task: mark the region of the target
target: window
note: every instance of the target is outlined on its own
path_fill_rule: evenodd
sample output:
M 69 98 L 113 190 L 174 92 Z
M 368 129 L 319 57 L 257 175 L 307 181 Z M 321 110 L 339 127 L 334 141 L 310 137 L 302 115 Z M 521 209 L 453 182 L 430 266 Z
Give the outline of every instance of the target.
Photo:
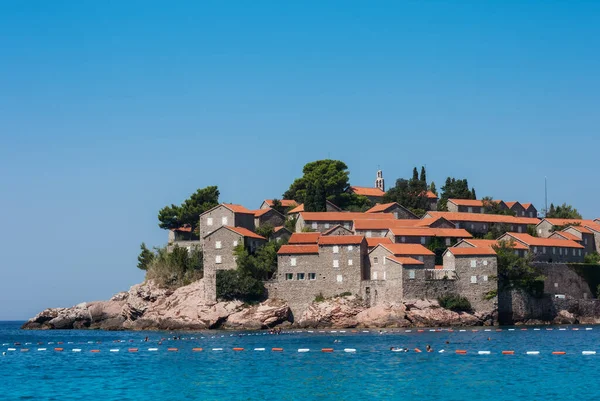
M 312 222 L 311 226 L 313 230 L 317 230 L 318 227 L 317 222 Z
M 337 275 L 336 280 L 338 282 L 343 282 L 343 276 L 341 275 Z
M 473 212 L 473 208 L 472 207 L 468 207 L 468 213 L 472 213 Z
M 537 246 L 534 246 L 533 248 L 533 252 L 536 253 L 538 252 L 538 250 Z
M 477 283 L 477 276 L 471 276 L 471 282 L 472 284 Z
M 578 251 L 578 256 L 581 256 L 582 254 L 582 252 L 580 248 Z
M 401 238 L 401 242 L 403 243 L 406 242 L 406 239 L 403 235 Z
M 234 247 L 238 246 L 238 242 L 239 241 L 235 240 L 234 239 L 233 244 Z
M 546 254 L 546 247 L 542 247 L 542 253 L 545 254 Z
M 470 262 L 470 266 L 473 268 L 477 267 L 477 261 L 475 260 L 471 260 Z
M 285 276 L 285 280 L 293 280 L 293 273 L 286 273 Z
M 297 280 L 304 280 L 305 278 L 305 273 L 297 273 Z
M 333 267 L 335 268 L 339 268 L 339 260 L 333 260 Z
M 520 251 L 516 250 L 514 252 L 515 255 L 519 256 L 519 252 Z
M 423 246 L 426 242 L 426 238 L 425 237 L 421 237 L 421 244 L 423 244 Z
M 223 216 L 222 219 L 222 225 L 227 225 L 228 223 L 228 218 L 227 216 Z
M 518 232 L 521 233 L 523 232 L 523 230 L 522 226 L 519 226 L 518 228 Z
M 387 257 L 384 257 L 383 260 L 383 265 L 387 264 L 386 263 Z
M 483 265 L 486 266 L 488 265 L 488 261 L 487 260 L 483 260 Z
M 445 241 L 445 245 L 447 246 L 451 246 L 451 240 L 450 238 L 446 238 Z
M 291 266 L 295 266 L 297 265 L 297 261 L 295 257 L 294 257 L 290 259 L 290 264 Z
M 329 229 L 330 228 L 330 224 L 329 223 L 325 223 L 324 225 L 325 229 Z
M 378 272 L 373 272 L 373 280 L 377 280 L 378 278 Z
M 384 270 L 383 275 L 383 280 L 386 280 L 386 273 Z
M 475 225 L 473 224 L 471 224 L 471 230 L 474 230 L 475 229 Z
M 308 276 L 309 280 L 316 280 L 316 273 L 309 273 Z
M 213 224 L 213 219 L 212 217 L 208 217 L 207 220 L 207 226 L 212 226 Z
M 395 212 L 393 212 L 393 214 L 395 218 L 395 219 L 399 219 L 399 215 L 397 211 Z
M 556 254 L 556 248 L 554 247 L 552 247 L 552 253 L 555 254 Z
M 487 225 L 485 224 L 483 224 L 483 230 L 487 230 Z
M 573 247 L 572 251 L 572 255 L 575 256 L 576 255 L 576 251 Z
M 487 282 L 488 280 L 488 276 L 486 275 L 485 274 L 482 278 L 484 282 Z
M 333 253 L 335 254 L 339 253 L 339 248 L 336 244 L 334 247 L 333 245 Z
M 221 249 L 222 247 L 221 241 L 216 241 L 215 244 L 215 249 Z
M 562 248 L 559 248 L 559 255 L 562 255 Z
M 558 283 L 554 283 L 554 287 L 557 288 L 558 288 Z
M 542 234 L 542 229 L 538 229 L 538 234 L 542 235 L 540 234 Z
M 415 279 L 415 270 L 410 270 L 408 271 L 409 273 L 409 279 Z
M 374 257 L 373 260 L 373 264 L 378 264 L 378 257 Z
M 372 232 L 370 231 L 366 231 L 366 236 L 367 238 L 371 238 L 372 236 Z
M 215 259 L 215 263 L 217 264 L 221 264 L 222 263 L 222 259 L 221 255 L 216 255 Z
M 352 266 L 353 265 L 353 261 L 354 260 L 350 259 L 348 261 L 348 266 Z M 385 259 L 384 260 L 385 262 Z
M 351 245 L 349 245 L 347 249 L 349 251 L 353 251 L 353 246 Z

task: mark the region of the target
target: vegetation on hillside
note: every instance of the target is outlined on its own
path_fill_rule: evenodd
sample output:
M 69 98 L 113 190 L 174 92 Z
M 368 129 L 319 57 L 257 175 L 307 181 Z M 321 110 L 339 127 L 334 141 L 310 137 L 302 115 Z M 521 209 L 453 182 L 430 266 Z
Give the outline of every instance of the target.
M 582 215 L 577 211 L 577 209 L 570 205 L 563 203 L 562 205 L 556 206 L 552 203 L 550 207 L 545 216 L 547 218 L 570 219 L 582 219 Z
M 421 171 L 420 176 L 416 167 L 414 167 L 411 179 L 398 178 L 395 183 L 394 187 L 389 188 L 383 199 L 384 203 L 396 202 L 401 205 L 407 208 L 417 216 L 422 217 L 429 209 L 429 201 L 427 197 L 427 191 L 431 186 L 435 191 L 435 184 L 432 182 L 430 187 L 428 187 L 425 168 L 421 166 Z
M 515 216 L 516 214 L 515 212 L 509 209 L 505 209 L 501 208 L 500 203 L 494 201 L 492 197 L 487 196 L 481 199 L 483 204 L 484 210 L 485 213 L 490 214 L 504 215 Z
M 144 247 L 138 259 L 148 261 L 146 265 L 146 279 L 154 280 L 159 286 L 170 288 L 176 288 L 187 285 L 202 278 L 203 276 L 203 252 L 196 248 L 189 252 L 186 248 L 175 247 L 172 252 L 167 252 L 167 248 L 155 248 L 153 252 Z M 153 256 L 149 258 L 148 253 L 149 251 Z
M 515 241 L 503 241 L 494 247 L 497 254 L 498 278 L 498 286 L 500 290 L 514 288 L 519 288 L 525 290 L 533 295 L 540 295 L 543 291 L 543 283 L 545 278 L 538 269 L 532 266 L 532 255 L 528 252 L 525 257 L 521 257 L 515 253 Z
M 469 187 L 467 179 L 457 179 L 449 177 L 446 180 L 445 184 L 442 188 L 442 194 L 439 200 L 438 205 L 438 211 L 447 211 L 447 203 L 448 199 L 476 199 L 476 193 L 474 188 L 469 189 Z
M 462 296 L 455 294 L 448 294 L 438 298 L 438 302 L 442 308 L 448 309 L 457 312 L 472 312 L 472 307 L 469 300 Z
M 219 191 L 217 186 L 209 186 L 205 188 L 199 189 L 187 199 L 179 206 L 172 204 L 161 209 L 158 214 L 159 227 L 163 229 L 172 229 L 184 226 L 190 226 L 193 233 L 198 234 L 199 216 L 203 213 L 219 204 Z

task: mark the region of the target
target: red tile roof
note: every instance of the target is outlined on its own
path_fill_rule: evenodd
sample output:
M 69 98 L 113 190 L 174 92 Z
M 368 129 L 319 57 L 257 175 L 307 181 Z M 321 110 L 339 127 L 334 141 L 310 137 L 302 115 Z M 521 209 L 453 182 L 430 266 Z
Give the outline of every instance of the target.
M 355 219 L 353 222 L 353 226 L 354 230 L 386 230 L 395 227 L 413 227 L 421 221 L 417 219 L 391 219 L 375 220 Z
M 289 245 L 296 244 L 317 244 L 318 240 L 321 235 L 321 232 L 309 232 L 307 233 L 292 233 L 288 242 Z
M 473 246 L 474 247 L 489 247 L 491 248 L 500 245 L 500 241 L 495 240 L 473 239 L 468 239 L 461 242 L 467 243 Z M 516 250 L 527 250 L 528 248 L 524 245 L 518 241 L 514 241 L 514 247 L 512 247 Z
M 222 205 L 230 210 L 235 213 L 248 214 L 254 214 L 254 212 L 248 209 L 241 205 L 233 204 L 229 204 L 223 203 Z
M 581 239 L 575 235 L 568 232 L 562 231 L 556 231 L 549 237 L 553 237 L 555 235 L 559 236 L 565 239 L 570 240 L 577 241 L 581 241 Z
M 429 237 L 463 238 L 472 238 L 472 235 L 467 231 L 463 229 L 455 229 L 433 228 L 424 227 L 422 228 L 414 228 L 410 227 L 408 228 L 391 228 L 390 230 L 393 235 L 398 236 L 406 236 Z
M 420 244 L 402 244 L 394 243 L 392 244 L 382 244 L 380 245 L 389 251 L 393 254 L 397 256 L 414 255 L 434 255 L 434 253 Z
M 300 214 L 304 221 L 352 221 L 358 219 L 387 220 L 386 219 L 390 220 L 395 219 L 393 214 L 387 213 L 375 213 L 367 214 L 369 213 L 351 212 L 301 212 Z
M 426 194 L 426 197 L 429 199 L 438 199 L 438 196 L 434 193 L 433 192 L 428 190 Z
M 533 204 L 531 203 L 522 203 L 522 205 L 526 210 L 533 206 Z
M 341 228 L 345 231 L 349 231 L 350 233 L 350 230 L 346 229 L 346 228 L 339 224 L 337 224 L 328 230 L 323 233 L 323 235 L 328 235 L 337 229 Z
M 506 201 L 504 202 L 508 207 L 509 209 L 513 209 L 511 208 L 516 204 L 520 202 L 515 201 Z
M 294 207 L 298 205 L 296 201 L 293 200 L 281 199 L 280 202 L 283 207 Z M 270 207 L 272 207 L 274 203 L 273 200 L 274 199 L 266 199 L 264 202 Z
M 245 237 L 260 239 L 266 240 L 265 238 L 245 228 L 241 227 L 222 226 Z
M 436 218 L 443 217 L 452 222 L 473 222 L 490 223 L 513 224 L 536 225 L 541 221 L 537 218 L 517 217 L 507 215 L 503 215 L 479 213 L 449 212 L 442 212 L 432 211 L 427 213 L 425 218 Z
M 543 219 L 545 220 L 554 226 L 563 226 L 568 225 L 583 224 L 587 223 L 596 224 L 593 220 L 573 219 L 566 219 L 548 218 Z
M 528 234 L 518 233 L 506 233 L 505 236 L 512 237 L 519 241 L 520 241 L 529 246 L 559 247 L 568 248 L 584 248 L 583 246 L 574 241 L 565 239 L 565 240 L 549 238 L 544 238 L 534 237 Z
M 382 197 L 386 194 L 378 188 L 364 187 L 354 186 L 350 186 L 351 191 L 358 195 L 364 196 L 377 197 Z
M 253 211 L 255 216 L 256 217 L 260 217 L 274 209 L 268 208 L 264 209 L 260 209 L 256 210 Z
M 189 226 L 182 226 L 184 227 L 175 228 L 171 229 L 171 231 L 186 232 L 191 232 L 191 227 Z
M 282 245 L 278 252 L 278 255 L 285 254 L 318 254 L 319 248 L 318 250 L 318 245 Z
M 364 240 L 364 236 L 348 235 L 340 235 L 338 236 L 320 236 L 318 240 L 318 245 L 347 245 L 360 244 Z
M 388 256 L 386 256 L 387 259 L 394 262 L 404 265 L 424 265 L 424 262 L 422 262 L 413 258 L 409 257 Z
M 491 247 L 477 247 L 473 248 L 463 247 L 465 248 L 457 247 L 449 247 L 446 252 L 449 252 L 456 256 L 492 256 L 497 254 Z
M 382 204 L 377 204 L 365 212 L 368 213 L 379 213 L 384 212 L 391 207 L 395 205 L 400 206 L 398 203 L 394 202 L 390 203 Z
M 301 204 L 287 212 L 289 213 L 287 214 L 293 214 L 301 212 L 305 211 L 304 210 L 304 204 Z
M 282 229 L 286 228 L 283 226 L 276 226 L 278 227 L 274 227 L 273 232 L 274 233 L 276 233 Z
M 479 206 L 479 207 L 483 206 L 483 204 L 482 200 L 461 199 L 448 199 L 448 202 L 450 202 L 456 205 L 461 206 Z
M 372 248 L 380 244 L 392 244 L 392 242 L 390 238 L 386 237 L 375 237 L 373 238 L 366 238 L 368 248 Z
M 592 234 L 594 233 L 586 226 L 580 226 L 574 225 L 567 228 L 571 228 L 581 233 Z M 592 225 L 592 230 L 594 227 L 594 225 Z M 600 226 L 598 227 L 599 229 L 600 227 Z

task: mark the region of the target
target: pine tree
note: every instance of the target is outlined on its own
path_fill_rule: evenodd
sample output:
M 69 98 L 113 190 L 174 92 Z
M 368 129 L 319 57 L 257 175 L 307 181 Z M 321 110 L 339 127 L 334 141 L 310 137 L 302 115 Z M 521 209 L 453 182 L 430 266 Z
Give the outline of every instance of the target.
M 140 247 L 141 251 L 138 257 L 138 262 L 137 267 L 142 270 L 147 270 L 150 264 L 153 260 L 155 256 L 155 254 L 146 247 L 145 243 L 142 243 Z
M 475 199 L 473 200 L 477 199 L 476 195 L 475 188 L 472 188 L 471 193 L 471 199 Z
M 419 179 L 418 171 L 416 167 L 414 167 L 413 171 L 413 175 L 412 180 L 414 181 L 418 181 Z
M 429 191 L 430 191 L 435 194 L 437 195 L 437 192 L 435 182 L 432 181 L 430 185 L 429 186 Z
M 426 177 L 426 171 L 424 166 L 422 166 L 420 176 L 420 180 L 425 186 L 427 182 Z

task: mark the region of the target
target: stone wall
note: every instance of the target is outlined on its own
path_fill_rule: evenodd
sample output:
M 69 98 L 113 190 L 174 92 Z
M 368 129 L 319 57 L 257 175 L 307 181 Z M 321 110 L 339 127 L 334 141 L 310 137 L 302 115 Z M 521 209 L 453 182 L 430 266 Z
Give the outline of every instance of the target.
M 204 239 L 207 235 L 225 225 L 232 226 L 234 225 L 234 213 L 222 205 L 221 205 L 205 213 L 200 216 L 200 226 L 199 224 L 200 232 L 200 240 L 204 242 Z
M 170 243 L 167 246 L 167 252 L 172 252 L 175 247 L 185 248 L 189 251 L 191 252 L 192 250 L 196 248 L 201 249 L 201 242 L 198 240 L 194 241 L 178 241 Z

